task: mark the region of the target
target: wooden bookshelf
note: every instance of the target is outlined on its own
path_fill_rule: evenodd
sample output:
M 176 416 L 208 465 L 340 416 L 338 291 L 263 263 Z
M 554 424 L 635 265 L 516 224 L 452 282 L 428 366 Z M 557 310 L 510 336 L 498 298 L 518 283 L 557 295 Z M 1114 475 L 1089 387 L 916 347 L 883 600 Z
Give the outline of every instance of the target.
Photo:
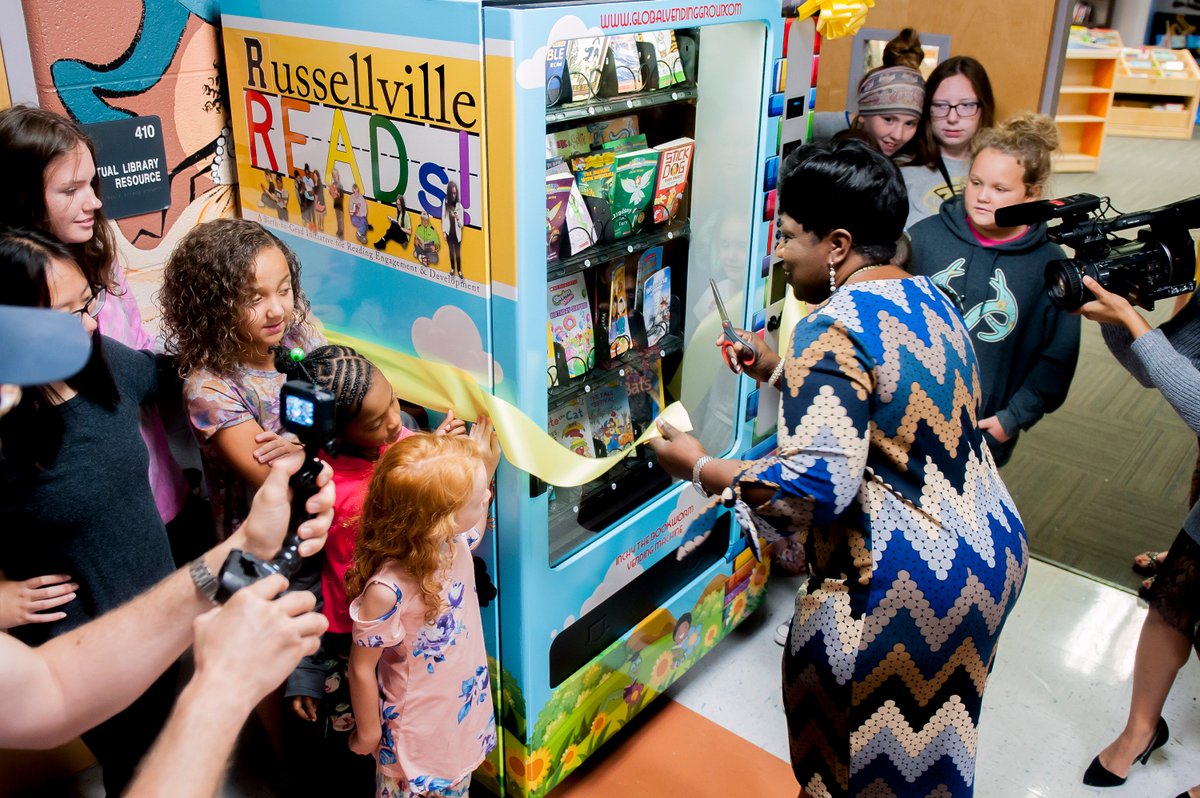
M 1054 158 L 1054 170 L 1060 172 L 1089 172 L 1099 168 L 1105 132 L 1113 102 L 1115 78 L 1121 51 L 1119 35 L 1114 31 L 1073 28 L 1066 53 L 1055 118 L 1060 138 L 1060 147 Z
M 1185 49 L 1174 50 L 1154 47 L 1123 48 L 1114 81 L 1114 97 L 1109 119 L 1109 133 L 1113 135 L 1176 139 L 1191 139 L 1200 97 L 1200 69 L 1190 51 Z

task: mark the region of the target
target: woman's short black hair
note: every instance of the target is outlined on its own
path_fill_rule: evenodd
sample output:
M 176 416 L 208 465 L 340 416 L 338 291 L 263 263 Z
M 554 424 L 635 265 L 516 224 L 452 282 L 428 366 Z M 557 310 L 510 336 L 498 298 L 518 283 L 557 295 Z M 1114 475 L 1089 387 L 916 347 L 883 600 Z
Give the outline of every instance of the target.
M 811 143 L 800 146 L 786 158 L 781 169 L 778 184 L 778 209 L 780 214 L 786 214 L 808 232 L 820 237 L 835 229 L 847 229 L 853 237 L 853 248 L 869 263 L 886 263 L 892 258 L 908 214 L 908 199 L 905 185 L 899 170 L 888 157 L 857 140 L 845 140 Z

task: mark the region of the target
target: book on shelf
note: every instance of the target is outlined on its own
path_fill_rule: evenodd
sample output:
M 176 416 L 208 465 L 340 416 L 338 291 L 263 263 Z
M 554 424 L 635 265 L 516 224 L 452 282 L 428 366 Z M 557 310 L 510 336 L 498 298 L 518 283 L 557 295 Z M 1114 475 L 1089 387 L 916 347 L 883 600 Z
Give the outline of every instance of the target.
M 562 163 L 548 165 L 546 179 L 547 260 L 548 263 L 558 261 L 561 245 L 561 237 L 566 218 L 568 202 L 575 186 L 574 177 Z
M 674 31 L 669 29 L 641 33 L 637 34 L 640 41 L 651 44 L 655 53 L 657 78 L 657 88 L 661 89 L 684 81 L 685 77 Z
M 601 148 L 607 142 L 635 136 L 640 133 L 637 115 L 627 115 L 606 120 L 590 123 L 586 126 L 591 136 L 591 148 L 596 149 Z
M 565 99 L 570 86 L 564 82 L 568 43 L 566 40 L 552 43 L 547 47 L 546 58 L 546 78 L 547 106 L 556 105 Z
M 573 256 L 595 243 L 596 233 L 591 216 L 584 202 L 583 196 L 573 174 L 571 182 L 566 207 L 564 223 L 566 227 L 569 250 L 569 254 Z M 569 170 L 565 174 L 570 175 Z
M 591 135 L 585 125 L 565 130 L 546 134 L 546 160 L 557 158 L 567 159 L 589 151 L 591 147 Z
M 617 238 L 628 236 L 640 229 L 645 217 L 645 212 L 653 197 L 655 176 L 657 172 L 659 153 L 652 149 L 625 150 L 617 153 L 614 162 L 614 184 L 610 199 L 613 221 L 613 235 Z
M 613 185 L 615 153 L 608 151 L 600 151 L 577 156 L 571 159 L 570 163 L 581 193 L 586 196 L 608 200 L 611 194 Z
M 592 97 L 597 89 L 607 50 L 607 37 L 601 36 L 576 39 L 569 41 L 567 52 L 567 62 L 572 101 L 586 100 Z
M 643 251 L 638 259 L 636 274 L 636 283 L 634 289 L 634 296 L 635 308 L 641 310 L 644 286 L 648 277 L 663 267 L 663 248 L 660 244 Z
M 553 333 L 551 324 L 548 321 L 547 326 L 548 356 L 547 375 L 547 388 L 553 387 L 558 384 L 559 379 L 558 366 L 555 354 Z
M 621 34 L 609 36 L 609 53 L 614 69 L 618 94 L 624 94 L 642 91 L 643 84 L 640 60 L 638 51 L 636 34 Z
M 550 408 L 548 415 L 548 433 L 566 448 L 581 456 L 594 457 L 593 435 L 587 406 L 582 396 L 569 399 L 558 405 Z
M 634 436 L 629 402 L 623 380 L 619 378 L 595 389 L 586 395 L 586 403 L 593 437 L 607 455 L 633 444 Z
M 548 285 L 548 315 L 553 338 L 563 349 L 567 364 L 567 377 L 574 378 L 584 374 L 594 365 L 594 337 L 589 297 L 582 272 L 559 279 L 550 281 Z
M 665 267 L 648 277 L 645 283 L 642 307 L 648 346 L 653 346 L 666 335 L 669 329 L 671 293 L 670 280 L 670 267 Z
M 654 149 L 661 153 L 653 205 L 653 217 L 655 223 L 662 223 L 675 218 L 687 185 L 694 153 L 695 141 L 690 138 L 684 137 L 658 145 Z
M 665 404 L 662 384 L 661 361 L 657 359 L 647 359 L 640 368 L 627 368 L 625 375 L 625 385 L 632 416 L 647 424 L 661 414 Z
M 621 261 L 612 263 L 609 283 L 608 334 L 611 358 L 619 357 L 632 348 L 632 338 L 629 324 L 625 278 L 625 264 Z
M 639 133 L 624 137 L 620 137 L 606 141 L 601 145 L 603 149 L 615 152 L 638 149 L 644 149 L 648 146 L 645 134 Z

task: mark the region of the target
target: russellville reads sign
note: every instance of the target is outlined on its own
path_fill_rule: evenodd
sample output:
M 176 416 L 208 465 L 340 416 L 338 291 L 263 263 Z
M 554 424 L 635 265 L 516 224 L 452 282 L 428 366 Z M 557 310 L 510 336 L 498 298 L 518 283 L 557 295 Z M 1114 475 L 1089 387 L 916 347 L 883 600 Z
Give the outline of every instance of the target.
M 106 216 L 118 219 L 166 209 L 170 203 L 170 190 L 160 116 L 141 116 L 107 122 L 91 124 L 84 126 L 94 142 L 96 153 L 96 166 L 101 186 L 100 194 Z

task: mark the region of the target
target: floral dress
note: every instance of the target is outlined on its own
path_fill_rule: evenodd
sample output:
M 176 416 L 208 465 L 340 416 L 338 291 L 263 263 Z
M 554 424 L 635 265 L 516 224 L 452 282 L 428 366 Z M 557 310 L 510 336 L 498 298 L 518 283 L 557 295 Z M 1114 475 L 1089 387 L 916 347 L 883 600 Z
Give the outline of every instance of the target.
M 480 539 L 474 530 L 456 536 L 452 563 L 444 574 L 442 596 L 447 610 L 432 623 L 425 623 L 425 605 L 419 585 L 398 561 L 390 560 L 369 581 L 385 585 L 396 594 L 394 607 L 378 619 L 364 620 L 359 617 L 360 597 L 350 605 L 355 645 L 384 648 L 376 668 L 383 730 L 376 756 L 381 798 L 384 784 L 399 785 L 400 792 L 387 791 L 387 797 L 446 794 L 446 790 L 470 775 L 497 743 L 489 674 L 471 551 Z
M 1023 585 L 1027 559 L 1026 532 L 976 425 L 981 392 L 974 353 L 961 318 L 929 279 L 867 281 L 844 287 L 797 325 L 785 359 L 777 455 L 752 462 L 735 480 L 735 511 L 743 525 L 769 540 L 794 533 L 803 542 L 811 576 L 798 595 L 783 663 L 783 691 L 794 773 L 808 795 L 925 798 L 973 795 L 979 708 L 1002 626 Z M 752 508 L 741 500 L 747 487 L 772 489 L 772 499 Z

